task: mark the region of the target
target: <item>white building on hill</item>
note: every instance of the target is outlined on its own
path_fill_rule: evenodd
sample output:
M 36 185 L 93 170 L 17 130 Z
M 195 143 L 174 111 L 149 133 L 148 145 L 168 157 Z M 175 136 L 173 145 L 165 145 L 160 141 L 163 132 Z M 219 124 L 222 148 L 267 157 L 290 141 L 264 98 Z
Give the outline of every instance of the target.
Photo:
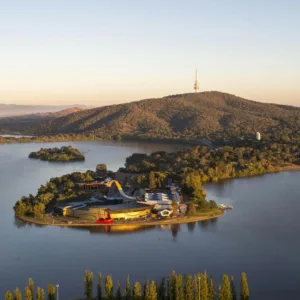
M 256 132 L 256 138 L 259 142 L 261 140 L 261 136 L 260 132 Z

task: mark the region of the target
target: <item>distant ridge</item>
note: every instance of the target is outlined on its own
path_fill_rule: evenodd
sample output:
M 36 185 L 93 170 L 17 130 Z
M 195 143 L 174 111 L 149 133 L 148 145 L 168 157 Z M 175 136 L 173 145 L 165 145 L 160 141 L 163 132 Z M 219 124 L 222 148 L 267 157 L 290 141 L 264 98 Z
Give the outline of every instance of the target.
M 53 112 L 35 113 L 36 114 L 23 115 L 19 117 L 53 117 L 55 118 L 63 116 L 84 110 L 84 108 L 78 107 L 70 107 L 72 108 L 68 108 L 61 110 Z
M 76 107 L 71 107 L 73 108 L 68 108 L 54 112 L 46 112 L 29 114 L 13 116 L 0 117 L 0 133 L 18 133 L 26 130 L 30 127 L 37 125 L 42 121 L 49 120 L 84 110 L 84 108 Z
M 289 106 L 265 103 L 248 100 L 230 94 L 215 92 L 207 92 L 172 95 L 161 98 L 149 99 L 122 104 L 106 106 L 81 111 L 47 121 L 43 121 L 39 124 L 30 128 L 28 133 L 39 135 L 74 134 L 82 134 L 105 139 L 118 138 L 165 139 L 182 140 L 193 140 L 204 139 L 211 140 L 242 139 L 246 136 L 255 136 L 255 131 L 260 131 L 264 137 L 269 136 L 280 138 L 279 135 L 300 135 L 300 108 Z
M 71 105 L 28 105 L 6 104 L 1 104 L 0 102 L 0 117 L 16 116 L 40 113 L 44 113 L 55 112 L 71 108 L 87 108 L 87 106 L 83 105 L 75 105 L 77 104 Z

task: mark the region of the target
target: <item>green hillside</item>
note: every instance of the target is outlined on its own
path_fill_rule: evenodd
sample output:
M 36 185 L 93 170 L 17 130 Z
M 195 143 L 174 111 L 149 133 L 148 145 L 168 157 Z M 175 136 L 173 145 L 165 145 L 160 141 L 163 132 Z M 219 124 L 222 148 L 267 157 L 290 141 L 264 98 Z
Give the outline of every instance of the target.
M 217 92 L 202 92 L 204 93 L 175 95 L 157 99 L 150 99 L 117 105 L 106 106 L 82 111 L 50 120 L 41 122 L 38 126 L 31 127 L 28 133 L 38 135 L 81 134 L 104 139 L 128 138 L 173 139 L 219 141 L 248 139 L 255 137 L 255 132 L 260 131 L 264 139 L 282 140 L 297 139 L 300 135 L 300 108 L 289 106 L 262 103 L 248 100 L 228 94 Z

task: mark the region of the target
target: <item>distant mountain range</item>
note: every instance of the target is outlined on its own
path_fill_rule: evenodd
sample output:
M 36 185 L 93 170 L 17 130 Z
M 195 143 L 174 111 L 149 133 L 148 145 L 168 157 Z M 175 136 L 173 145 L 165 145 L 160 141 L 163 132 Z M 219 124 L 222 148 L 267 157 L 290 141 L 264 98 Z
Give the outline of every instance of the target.
M 300 137 L 300 108 L 282 105 L 262 103 L 245 99 L 229 94 L 218 92 L 202 92 L 204 93 L 174 95 L 156 99 L 150 99 L 134 102 L 88 109 L 48 120 L 44 120 L 27 129 L 27 133 L 38 135 L 77 134 L 106 139 L 117 138 L 123 138 L 183 140 L 206 140 L 210 141 L 238 139 L 243 139 L 249 137 L 255 137 L 255 131 L 261 131 L 263 138 L 282 139 L 292 139 Z
M 30 114 L 22 115 L 21 116 L 9 117 L 7 118 L 14 118 L 18 119 L 27 118 L 48 118 L 53 119 L 51 118 L 56 118 L 77 112 L 84 110 L 84 108 L 78 107 L 71 107 L 73 108 L 68 108 L 61 110 L 53 112 L 42 112 Z
M 15 116 L 26 115 L 30 114 L 43 113 L 55 112 L 67 109 L 76 107 L 79 108 L 87 108 L 87 106 L 81 105 L 61 105 L 63 106 L 57 105 L 58 106 L 52 105 L 27 105 L 5 104 L 1 104 L 0 102 L 0 117 Z
M 29 128 L 37 126 L 43 121 L 49 120 L 53 119 L 84 110 L 84 108 L 76 107 L 71 107 L 73 108 L 68 108 L 54 112 L 43 112 L 21 115 L 0 117 L 0 133 L 17 133 L 25 131 Z

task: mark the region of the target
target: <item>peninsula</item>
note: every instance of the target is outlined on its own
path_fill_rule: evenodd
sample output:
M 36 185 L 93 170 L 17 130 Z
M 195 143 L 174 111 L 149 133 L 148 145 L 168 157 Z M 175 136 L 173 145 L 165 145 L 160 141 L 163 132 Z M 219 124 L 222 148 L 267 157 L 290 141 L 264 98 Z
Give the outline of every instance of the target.
M 55 178 L 51 178 L 49 182 L 38 189 L 36 196 L 22 197 L 16 204 L 14 208 L 16 216 L 24 221 L 43 225 L 74 226 L 127 225 L 156 225 L 186 223 L 215 218 L 221 216 L 223 212 L 213 200 L 206 200 L 205 192 L 199 183 L 197 177 L 191 175 L 189 182 L 183 184 L 176 178 L 163 175 L 156 179 L 153 173 L 136 174 L 121 171 L 115 172 L 108 171 L 105 164 L 99 164 L 94 171 L 88 171 L 84 173 L 76 172 Z
M 36 152 L 32 152 L 29 154 L 29 158 L 35 159 L 39 159 L 44 161 L 59 162 L 80 161 L 86 160 L 85 159 L 84 155 L 80 153 L 80 151 L 76 149 L 71 146 L 64 146 L 60 148 L 42 148 L 38 151 Z
M 51 179 L 46 185 L 42 185 L 35 196 L 23 197 L 17 202 L 14 208 L 16 216 L 25 221 L 39 224 L 65 226 L 93 226 L 110 224 L 115 225 L 151 225 L 184 223 L 219 217 L 223 214 L 222 208 L 227 208 L 226 204 L 218 206 L 214 200 L 207 200 L 202 184 L 208 182 L 214 182 L 225 179 L 253 176 L 284 170 L 299 170 L 299 148 L 289 144 L 266 143 L 258 140 L 252 147 L 223 147 L 216 149 L 200 146 L 171 153 L 160 151 L 149 155 L 136 153 L 126 159 L 125 167 L 115 172 L 108 171 L 105 164 L 99 164 L 94 171 L 78 172 Z

